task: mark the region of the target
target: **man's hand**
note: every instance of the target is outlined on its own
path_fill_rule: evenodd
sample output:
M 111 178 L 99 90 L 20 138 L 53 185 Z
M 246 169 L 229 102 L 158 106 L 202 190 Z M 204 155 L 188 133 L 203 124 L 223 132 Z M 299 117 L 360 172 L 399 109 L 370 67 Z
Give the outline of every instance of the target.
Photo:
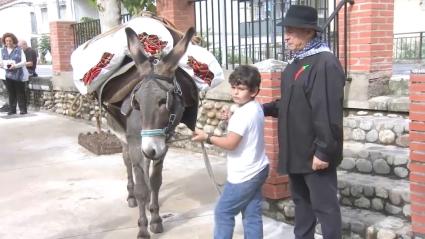
M 201 130 L 196 128 L 194 132 L 193 131 L 192 140 L 198 142 L 202 142 L 206 140 L 208 136 L 209 135 L 205 133 L 205 132 Z
M 223 106 L 219 113 L 220 113 L 219 115 L 219 119 L 222 120 L 227 121 L 230 117 L 231 113 L 229 108 L 226 104 L 225 106 Z
M 315 156 L 313 158 L 312 168 L 314 171 L 321 170 L 328 168 L 329 164 L 330 163 L 321 160 Z

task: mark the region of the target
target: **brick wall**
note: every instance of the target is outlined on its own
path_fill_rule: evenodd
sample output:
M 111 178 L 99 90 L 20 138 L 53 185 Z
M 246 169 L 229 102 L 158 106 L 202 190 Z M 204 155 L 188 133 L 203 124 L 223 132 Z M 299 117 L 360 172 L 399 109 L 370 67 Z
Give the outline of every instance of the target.
M 287 176 L 278 175 L 277 170 L 278 154 L 277 125 L 277 119 L 269 117 L 265 121 L 264 131 L 265 137 L 266 153 L 270 161 L 270 167 L 269 176 L 266 182 L 263 186 L 263 194 L 266 198 L 273 199 L 281 199 L 289 197 L 288 178 Z M 262 79 L 260 92 L 256 99 L 261 103 L 269 102 L 280 98 L 280 80 L 281 72 L 261 72 Z
M 194 3 L 186 0 L 157 0 L 157 12 L 159 16 L 163 17 L 172 22 L 176 26 L 178 30 L 184 32 L 190 27 L 195 26 L 195 20 Z
M 411 201 L 412 225 L 412 230 L 419 235 L 425 236 L 425 71 L 421 72 L 412 72 L 410 79 L 411 82 L 409 90 L 411 103 L 410 102 L 409 117 L 411 121 L 409 128 L 410 128 L 410 145 L 409 143 L 410 151 L 410 179 Z
M 354 5 L 348 5 L 348 21 L 347 25 L 348 35 L 348 72 L 372 72 L 383 71 L 392 72 L 393 31 L 394 11 L 394 0 L 356 0 Z M 339 15 L 340 51 L 342 54 L 344 51 L 343 47 L 344 31 L 344 10 L 342 9 Z M 344 63 L 343 56 L 342 63 Z
M 62 21 L 56 21 L 50 23 L 50 36 L 51 46 L 52 64 L 53 72 L 57 72 L 72 71 L 72 68 L 70 62 L 70 56 L 74 49 L 74 37 L 73 30 L 71 25 L 76 22 Z

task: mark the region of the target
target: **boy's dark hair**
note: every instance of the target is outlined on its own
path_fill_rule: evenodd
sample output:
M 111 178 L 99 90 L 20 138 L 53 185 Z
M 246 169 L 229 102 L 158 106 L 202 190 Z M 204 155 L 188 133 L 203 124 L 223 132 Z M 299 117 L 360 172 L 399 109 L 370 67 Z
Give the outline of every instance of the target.
M 253 66 L 247 65 L 241 65 L 234 69 L 234 71 L 230 74 L 229 78 L 229 82 L 231 86 L 244 85 L 248 87 L 248 88 L 251 92 L 255 90 L 260 88 L 261 78 L 261 76 L 257 68 Z

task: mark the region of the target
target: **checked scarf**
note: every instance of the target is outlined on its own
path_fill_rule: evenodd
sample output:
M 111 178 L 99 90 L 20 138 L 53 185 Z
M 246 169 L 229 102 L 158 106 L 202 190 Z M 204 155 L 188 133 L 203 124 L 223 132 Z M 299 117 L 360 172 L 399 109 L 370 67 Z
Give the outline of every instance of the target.
M 291 56 L 292 58 L 291 62 L 295 59 L 299 60 L 309 56 L 317 54 L 321 52 L 331 52 L 331 51 L 326 42 L 322 41 L 320 37 L 318 36 L 317 36 L 308 42 L 302 50 L 298 51 L 292 52 Z

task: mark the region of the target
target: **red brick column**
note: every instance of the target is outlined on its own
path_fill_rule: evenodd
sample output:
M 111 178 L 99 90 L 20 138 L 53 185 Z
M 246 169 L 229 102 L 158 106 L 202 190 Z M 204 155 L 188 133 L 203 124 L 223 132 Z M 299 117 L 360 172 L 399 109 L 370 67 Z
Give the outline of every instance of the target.
M 289 197 L 288 177 L 277 174 L 278 152 L 279 149 L 277 135 L 277 119 L 269 117 L 267 117 L 265 121 L 264 131 L 265 137 L 266 153 L 270 161 L 270 169 L 268 178 L 262 189 L 264 197 L 271 199 L 283 199 Z M 259 94 L 256 99 L 261 103 L 269 102 L 280 98 L 280 81 L 281 72 L 261 72 L 262 81 L 260 87 L 261 89 Z
M 392 72 L 393 41 L 394 2 L 395 0 L 356 0 L 354 5 L 348 5 L 348 24 L 347 28 L 348 32 L 348 72 Z M 344 8 L 340 10 L 339 19 L 340 48 L 342 64 L 344 64 L 344 15 Z
M 409 128 L 410 130 L 409 146 L 410 150 L 410 183 L 412 226 L 412 231 L 418 235 L 425 236 L 425 71 L 420 72 L 412 72 L 410 79 L 411 82 L 409 91 L 411 103 L 410 102 L 409 117 L 411 121 Z
M 178 30 L 184 32 L 190 27 L 195 27 L 195 17 L 194 2 L 186 0 L 157 0 L 157 12 L 159 16 L 163 17 L 172 22 L 176 26 Z
M 53 70 L 54 73 L 68 71 L 73 71 L 70 63 L 70 56 L 74 49 L 74 38 L 73 29 L 71 25 L 76 22 L 64 21 L 56 21 L 50 23 L 50 32 L 51 50 Z

